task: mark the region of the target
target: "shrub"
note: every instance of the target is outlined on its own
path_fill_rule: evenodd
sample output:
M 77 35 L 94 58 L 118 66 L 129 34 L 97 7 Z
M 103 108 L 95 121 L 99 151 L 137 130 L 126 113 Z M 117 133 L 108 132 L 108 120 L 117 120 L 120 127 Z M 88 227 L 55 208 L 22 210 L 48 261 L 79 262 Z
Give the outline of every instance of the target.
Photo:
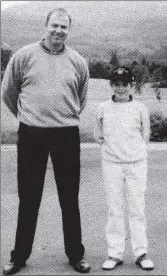
M 12 55 L 12 51 L 9 47 L 8 49 L 8 45 L 4 44 L 1 46 L 1 81 L 3 78 L 3 76 L 7 65 Z
M 149 81 L 149 72 L 147 66 L 143 65 L 139 64 L 141 65 L 136 65 L 132 67 L 132 70 L 135 78 L 136 86 L 136 91 L 137 93 L 141 93 L 141 87 L 146 83 Z
M 158 82 L 153 82 L 152 84 L 152 88 L 167 88 L 167 80 L 163 80 Z
M 152 142 L 163 142 L 167 141 L 167 117 L 165 117 L 160 113 L 156 112 L 158 113 L 152 113 L 150 116 L 151 131 L 150 140 Z
M 96 78 L 105 79 L 109 79 L 110 73 L 112 66 L 108 63 L 101 60 L 91 60 L 89 63 L 89 68 L 90 78 Z
M 17 134 L 17 132 L 15 131 L 2 131 L 1 134 L 1 144 L 16 144 L 18 139 Z
M 167 86 L 167 66 L 163 65 L 162 65 L 158 67 L 152 72 L 152 76 L 151 80 L 153 83 L 153 87 L 164 88 L 166 88 Z

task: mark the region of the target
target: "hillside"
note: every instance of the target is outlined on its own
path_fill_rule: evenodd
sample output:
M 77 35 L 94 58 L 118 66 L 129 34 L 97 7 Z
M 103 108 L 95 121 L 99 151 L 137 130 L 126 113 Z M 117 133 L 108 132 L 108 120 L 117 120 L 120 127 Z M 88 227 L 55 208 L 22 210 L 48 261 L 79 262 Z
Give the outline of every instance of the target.
M 72 17 L 72 29 L 68 41 L 68 45 L 70 45 L 88 59 L 95 58 L 109 60 L 112 49 L 119 49 L 120 58 L 133 60 L 139 58 L 143 55 L 155 60 L 162 60 L 167 62 L 167 3 L 162 1 L 101 1 L 29 1 L 29 4 L 14 6 L 3 11 L 1 15 L 1 39 L 8 44 L 15 50 L 27 44 L 35 41 L 41 38 L 44 28 L 44 24 L 47 13 L 50 9 L 60 6 L 66 8 Z

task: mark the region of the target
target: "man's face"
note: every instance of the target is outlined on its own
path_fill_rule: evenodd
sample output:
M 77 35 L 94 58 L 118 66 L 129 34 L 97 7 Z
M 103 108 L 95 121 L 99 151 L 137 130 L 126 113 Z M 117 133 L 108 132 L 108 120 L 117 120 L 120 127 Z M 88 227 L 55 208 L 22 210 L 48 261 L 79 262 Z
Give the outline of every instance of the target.
M 68 35 L 68 34 L 70 27 L 68 15 L 56 12 L 52 14 L 46 27 L 46 37 L 53 46 L 59 46 L 63 45 Z

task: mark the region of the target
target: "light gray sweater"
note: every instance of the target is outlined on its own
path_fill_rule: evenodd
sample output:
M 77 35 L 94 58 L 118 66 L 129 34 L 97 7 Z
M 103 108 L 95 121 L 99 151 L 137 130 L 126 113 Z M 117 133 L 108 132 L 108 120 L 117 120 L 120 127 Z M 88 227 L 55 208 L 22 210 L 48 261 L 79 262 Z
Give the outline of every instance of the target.
M 66 46 L 62 52 L 58 54 L 53 54 L 44 49 L 39 41 L 22 48 L 15 53 L 10 60 L 6 69 L 2 83 L 3 100 L 12 113 L 17 117 L 19 121 L 31 126 L 44 127 L 56 127 L 77 126 L 79 123 L 79 115 L 83 109 L 86 103 L 86 98 L 89 74 L 87 65 L 85 59 L 79 54 L 77 52 Z

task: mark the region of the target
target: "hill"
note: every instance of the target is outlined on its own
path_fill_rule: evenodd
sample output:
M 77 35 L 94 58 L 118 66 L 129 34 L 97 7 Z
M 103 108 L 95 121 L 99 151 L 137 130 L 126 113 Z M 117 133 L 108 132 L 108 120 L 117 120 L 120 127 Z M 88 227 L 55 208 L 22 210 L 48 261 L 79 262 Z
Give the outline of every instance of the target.
M 103 59 L 107 61 L 110 57 L 112 49 L 119 49 L 120 58 L 126 59 L 140 59 L 143 55 L 152 59 L 167 62 L 167 3 L 162 1 L 86 1 L 29 1 L 29 3 L 12 7 L 4 10 L 1 14 L 1 37 L 2 41 L 10 45 L 15 50 L 25 45 L 40 39 L 44 29 L 44 24 L 46 16 L 49 10 L 59 6 L 66 8 L 72 17 L 72 29 L 67 43 L 88 59 L 93 58 Z

